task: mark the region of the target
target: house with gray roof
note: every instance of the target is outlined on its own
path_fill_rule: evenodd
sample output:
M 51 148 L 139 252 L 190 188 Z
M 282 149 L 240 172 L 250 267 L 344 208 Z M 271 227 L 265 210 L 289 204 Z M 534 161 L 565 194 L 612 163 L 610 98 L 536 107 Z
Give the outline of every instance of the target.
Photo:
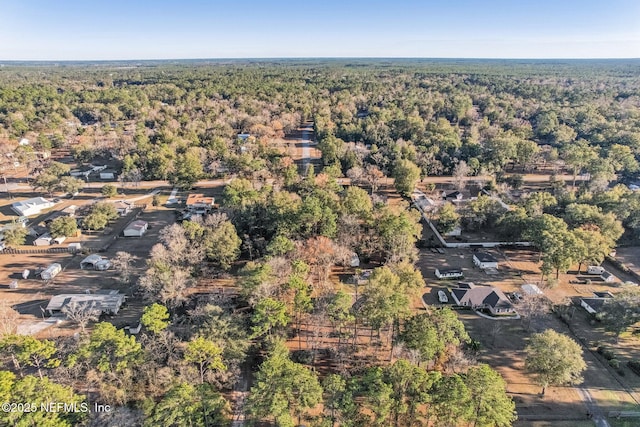
M 485 286 L 477 286 L 472 284 L 468 284 L 464 287 L 455 288 L 451 290 L 451 294 L 456 304 L 460 306 L 466 306 L 476 310 L 486 309 L 493 315 L 497 316 L 508 315 L 512 315 L 516 314 L 515 308 L 502 291 L 497 288 Z

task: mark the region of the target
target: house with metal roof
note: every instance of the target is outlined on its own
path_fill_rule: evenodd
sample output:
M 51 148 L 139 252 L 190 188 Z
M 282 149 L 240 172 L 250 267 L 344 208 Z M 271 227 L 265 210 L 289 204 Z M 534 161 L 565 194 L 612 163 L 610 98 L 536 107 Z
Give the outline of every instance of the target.
M 124 229 L 123 233 L 125 237 L 142 237 L 146 232 L 148 228 L 148 222 L 140 220 L 136 220 L 132 222 Z
M 30 216 L 40 214 L 44 210 L 53 207 L 55 203 L 41 197 L 33 198 L 16 202 L 11 205 L 12 209 L 16 213 L 21 216 Z
M 481 269 L 491 269 L 489 268 L 498 269 L 498 260 L 494 256 L 487 252 L 478 251 L 473 254 L 473 261 L 474 265 L 475 265 Z
M 438 268 L 436 269 L 435 270 L 435 276 L 439 279 L 449 279 L 460 278 L 464 277 L 464 274 L 462 270 L 457 268 L 443 269 Z
M 81 305 L 87 308 L 99 311 L 103 314 L 109 314 L 113 315 L 117 314 L 120 308 L 125 301 L 126 297 L 124 294 L 120 294 L 117 290 L 104 290 L 99 293 L 71 294 L 62 294 L 52 297 L 46 308 L 50 315 L 62 311 L 64 307 L 73 304 Z

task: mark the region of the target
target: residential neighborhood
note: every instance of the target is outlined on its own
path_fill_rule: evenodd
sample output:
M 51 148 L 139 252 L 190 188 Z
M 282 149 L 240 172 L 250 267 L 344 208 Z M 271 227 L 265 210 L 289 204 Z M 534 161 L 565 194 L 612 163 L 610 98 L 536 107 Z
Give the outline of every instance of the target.
M 6 381 L 6 396 L 46 405 L 43 389 L 51 401 L 102 402 L 114 411 L 45 414 L 48 425 L 111 426 L 422 426 L 621 427 L 638 425 L 640 418 L 640 194 L 635 187 L 640 180 L 640 86 L 635 63 L 496 61 L 311 59 L 307 60 L 192 62 L 178 61 L 28 65 L 0 63 L 0 374 Z M 37 413 L 0 412 L 0 425 L 45 425 Z

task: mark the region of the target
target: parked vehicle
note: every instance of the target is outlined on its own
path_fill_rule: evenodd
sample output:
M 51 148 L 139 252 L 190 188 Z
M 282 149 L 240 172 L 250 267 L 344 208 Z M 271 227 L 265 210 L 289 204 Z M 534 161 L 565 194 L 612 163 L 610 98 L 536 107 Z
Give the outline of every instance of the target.
M 448 303 L 448 298 L 445 292 L 441 290 L 439 291 L 438 292 L 438 298 L 440 303 Z
M 604 274 L 605 270 L 603 267 L 599 266 L 588 266 L 587 270 L 587 274 L 598 275 Z

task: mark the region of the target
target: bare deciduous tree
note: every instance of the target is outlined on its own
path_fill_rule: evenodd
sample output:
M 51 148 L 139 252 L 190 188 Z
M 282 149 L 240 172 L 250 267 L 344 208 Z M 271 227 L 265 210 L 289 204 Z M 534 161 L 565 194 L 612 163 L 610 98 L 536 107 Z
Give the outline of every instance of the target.
M 465 188 L 466 184 L 466 179 L 469 175 L 471 171 L 470 167 L 467 164 L 463 159 L 456 164 L 454 168 L 453 173 L 454 182 L 457 190 L 461 191 Z
M 135 256 L 127 252 L 122 251 L 118 251 L 115 256 L 112 260 L 112 264 L 116 270 L 119 280 L 124 283 L 129 283 L 131 277 L 132 269 L 132 264 L 136 258 Z
M 96 306 L 95 302 L 83 302 L 79 303 L 74 301 L 64 306 L 61 311 L 67 318 L 69 320 L 77 324 L 81 327 L 82 332 L 84 333 L 86 327 L 90 321 L 98 321 L 100 316 L 101 312 Z
M 523 326 L 528 330 L 537 329 L 535 326 L 537 322 L 544 318 L 544 317 L 549 311 L 549 301 L 542 295 L 525 295 L 517 306 L 518 312 L 523 320 Z
M 9 306 L 6 301 L 0 301 L 0 336 L 3 336 L 11 334 L 15 334 L 18 326 L 19 313 Z

